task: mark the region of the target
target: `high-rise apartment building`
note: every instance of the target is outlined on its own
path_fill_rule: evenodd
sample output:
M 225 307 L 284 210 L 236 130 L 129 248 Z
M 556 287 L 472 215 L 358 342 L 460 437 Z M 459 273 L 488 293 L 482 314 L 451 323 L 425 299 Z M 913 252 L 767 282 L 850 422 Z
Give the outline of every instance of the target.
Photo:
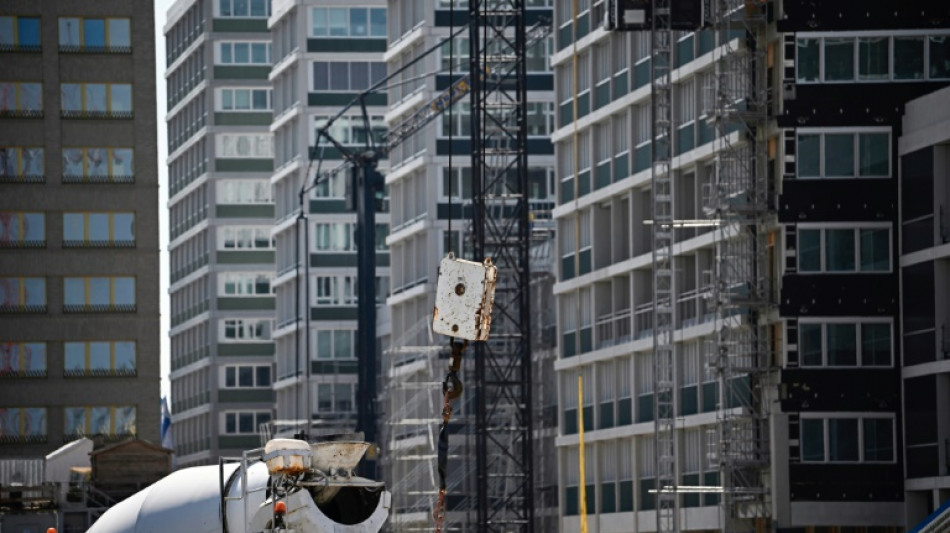
M 179 466 L 215 463 L 220 455 L 234 455 L 259 444 L 258 428 L 272 419 L 274 399 L 272 384 L 274 345 L 272 338 L 275 303 L 273 288 L 275 249 L 271 231 L 275 216 L 269 177 L 274 168 L 272 91 L 268 78 L 271 68 L 272 41 L 267 27 L 270 0 L 179 0 L 169 10 L 164 31 L 166 38 L 166 60 L 169 196 L 170 316 L 172 418 Z
M 388 299 L 390 325 L 381 366 L 381 441 L 385 476 L 393 492 L 392 530 L 409 531 L 430 527 L 438 486 L 435 455 L 442 405 L 441 381 L 447 369 L 448 338 L 430 333 L 439 261 L 449 253 L 472 260 L 471 210 L 472 190 L 471 161 L 472 149 L 469 99 L 464 98 L 428 125 L 402 141 L 389 155 L 390 170 L 387 174 L 392 227 L 387 240 L 392 258 L 391 294 Z M 385 57 L 390 75 L 387 123 L 391 131 L 469 72 L 469 2 L 454 0 L 389 1 L 389 43 Z M 554 151 L 549 139 L 554 125 L 553 75 L 549 62 L 554 38 L 546 35 L 526 50 L 529 201 L 535 222 L 537 246 L 532 249 L 532 268 L 537 270 L 537 284 L 532 286 L 534 312 L 540 316 L 547 302 L 542 295 L 550 292 L 550 280 L 545 284 L 544 275 L 550 272 L 550 213 L 554 203 Z M 467 349 L 461 374 L 467 393 L 455 403 L 452 416 L 446 504 L 446 528 L 468 531 L 476 529 L 475 421 L 474 348 Z M 535 382 L 551 375 L 536 369 L 552 363 L 540 334 L 543 320 L 535 320 Z M 525 1 L 527 24 L 552 19 L 551 1 Z M 553 446 L 547 451 L 536 445 L 535 457 L 540 461 L 553 456 Z M 545 516 L 544 506 L 552 507 L 552 501 L 536 498 L 538 517 Z M 538 443 L 554 444 L 552 438 L 540 429 L 534 436 Z M 554 484 L 535 475 L 535 487 Z M 506 425 L 514 418 L 495 419 L 491 423 Z M 552 480 L 556 470 L 552 460 L 547 471 Z M 542 402 L 538 400 L 536 419 L 541 420 Z
M 713 2 L 704 30 L 675 32 L 670 47 L 671 137 L 654 138 L 657 117 L 651 116 L 651 33 L 609 31 L 599 25 L 615 2 L 560 2 L 555 10 L 558 39 L 554 60 L 560 109 L 555 141 L 561 187 L 555 215 L 559 225 L 558 320 L 561 434 L 558 438 L 562 529 L 577 529 L 580 491 L 585 491 L 589 521 L 611 531 L 656 531 L 661 498 L 673 498 L 675 519 L 681 532 L 763 527 L 776 531 L 895 531 L 915 524 L 944 501 L 946 419 L 939 399 L 947 394 L 940 374 L 939 299 L 931 301 L 939 286 L 939 206 L 945 193 L 933 178 L 943 170 L 941 139 L 913 134 L 930 126 L 923 99 L 902 124 L 905 103 L 950 83 L 946 60 L 950 20 L 945 10 L 910 10 L 889 1 L 856 14 L 848 1 L 786 2 Z M 654 304 L 655 286 L 666 273 L 652 271 L 658 201 L 652 188 L 654 142 L 670 147 L 673 218 L 672 300 Z M 663 306 L 673 307 L 673 382 L 655 379 L 654 338 Z M 673 455 L 655 448 L 658 389 L 672 387 Z M 671 465 L 682 494 L 656 495 L 658 471 Z M 578 409 L 584 413 L 586 478 L 579 479 Z M 584 377 L 584 397 L 578 402 L 577 375 Z M 899 190 L 905 211 L 898 227 Z M 897 185 L 903 155 L 904 186 Z
M 156 146 L 154 21 L 151 1 L 136 3 L 108 0 L 94 3 L 4 2 L 0 9 L 0 171 L 0 343 L 0 457 L 42 456 L 79 436 L 99 436 L 108 443 L 133 435 L 159 443 L 158 179 Z
M 277 304 L 275 335 L 277 373 L 274 385 L 278 421 L 296 421 L 278 428 L 296 427 L 315 436 L 351 432 L 356 429 L 357 401 L 357 346 L 359 336 L 357 329 L 357 215 L 347 204 L 356 194 L 349 185 L 351 174 L 349 169 L 327 177 L 327 172 L 343 164 L 346 153 L 355 154 L 365 149 L 369 134 L 378 137 L 383 133 L 387 99 L 385 92 L 368 94 L 364 100 L 369 126 L 364 123 L 361 105 L 351 105 L 359 94 L 385 78 L 387 12 L 385 1 L 373 0 L 358 3 L 321 0 L 277 0 L 270 23 L 274 49 L 274 66 L 269 75 L 274 91 L 274 115 L 270 127 L 275 139 L 275 168 L 271 178 L 276 204 L 276 221 L 272 233 L 277 253 L 275 289 Z M 390 228 L 384 201 L 377 209 L 375 236 L 377 305 L 380 310 L 388 293 L 389 255 L 385 240 Z M 316 135 L 332 117 L 337 117 L 327 130 L 334 142 Z M 385 173 L 384 158 L 378 168 Z
M 946 510 L 950 497 L 950 403 L 950 374 L 947 367 L 950 356 L 950 318 L 945 297 L 948 277 L 946 243 L 950 241 L 950 219 L 948 213 L 950 197 L 946 179 L 950 161 L 950 90 L 945 88 L 907 103 L 897 148 L 900 162 L 900 230 L 901 322 L 904 355 L 902 359 L 904 440 L 906 452 L 904 491 L 907 526 L 918 524 L 929 514 L 942 506 Z

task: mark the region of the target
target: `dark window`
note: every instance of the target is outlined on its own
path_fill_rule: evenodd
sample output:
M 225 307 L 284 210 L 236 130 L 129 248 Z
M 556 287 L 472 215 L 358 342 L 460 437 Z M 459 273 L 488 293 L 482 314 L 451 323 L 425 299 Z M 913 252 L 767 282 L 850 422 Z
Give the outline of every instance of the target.
M 824 421 L 821 419 L 801 419 L 801 452 L 803 461 L 825 461 L 824 446 Z
M 800 364 L 804 366 L 820 366 L 823 364 L 822 355 L 822 328 L 820 324 L 800 324 L 799 329 L 799 345 Z
M 857 461 L 860 459 L 858 445 L 858 419 L 833 419 L 828 420 L 828 431 L 829 461 Z
M 826 38 L 824 43 L 825 49 L 825 81 L 842 81 L 853 80 L 854 76 L 854 38 Z
M 244 387 L 254 387 L 253 376 L 253 367 L 247 366 L 238 367 L 239 381 L 239 386 Z
M 270 378 L 270 367 L 266 366 L 257 366 L 256 369 L 256 385 L 259 387 L 268 387 L 271 385 Z
M 798 240 L 799 244 L 798 255 L 798 270 L 801 272 L 816 272 L 821 271 L 821 230 L 802 229 L 798 231 Z
M 254 433 L 254 413 L 239 413 L 239 433 Z
M 890 324 L 882 324 L 866 323 L 861 325 L 862 361 L 862 366 L 891 366 L 891 329 Z
M 894 448 L 893 423 L 891 419 L 887 418 L 868 418 L 863 420 L 864 452 L 864 461 L 894 461 Z
M 226 367 L 226 387 L 236 387 L 236 367 Z
M 895 79 L 914 79 L 923 80 L 925 71 L 924 64 L 924 37 L 894 37 L 894 75 Z
M 819 69 L 820 63 L 819 59 L 820 47 L 820 39 L 799 39 L 797 42 L 797 54 L 796 58 L 797 74 L 797 80 L 800 82 L 815 82 L 819 81 Z
M 827 324 L 828 342 L 828 366 L 855 366 L 857 362 L 856 335 L 856 324 Z

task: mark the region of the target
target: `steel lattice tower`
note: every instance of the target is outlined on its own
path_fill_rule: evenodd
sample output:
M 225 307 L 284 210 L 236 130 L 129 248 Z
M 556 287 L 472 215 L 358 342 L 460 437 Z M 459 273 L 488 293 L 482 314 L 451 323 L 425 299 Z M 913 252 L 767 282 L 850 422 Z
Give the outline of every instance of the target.
M 490 341 L 475 345 L 475 418 L 477 522 L 479 531 L 533 531 L 532 424 L 529 226 L 526 108 L 526 25 L 524 0 L 470 0 L 469 4 L 470 30 L 471 128 L 472 152 L 472 237 L 475 260 L 491 257 L 499 270 L 494 305 L 495 309 Z

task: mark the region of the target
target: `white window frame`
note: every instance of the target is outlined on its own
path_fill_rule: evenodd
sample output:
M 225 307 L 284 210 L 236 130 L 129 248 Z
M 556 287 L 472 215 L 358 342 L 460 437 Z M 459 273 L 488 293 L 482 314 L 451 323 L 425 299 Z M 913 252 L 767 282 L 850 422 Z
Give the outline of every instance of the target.
M 233 19 L 231 18 L 248 19 L 264 19 L 269 18 L 272 14 L 272 4 L 271 0 L 264 0 L 266 7 L 266 14 L 263 16 L 251 15 L 251 4 L 252 0 L 247 1 L 248 10 L 246 15 L 225 15 L 221 13 L 220 6 L 220 0 L 214 0 L 214 17 L 217 18 Z M 234 0 L 225 0 L 232 4 L 232 13 L 233 11 L 233 4 Z
M 218 320 L 218 341 L 221 343 L 250 343 L 271 342 L 274 328 L 273 320 L 265 318 L 231 318 Z M 226 337 L 226 330 L 232 326 L 243 331 L 242 336 L 233 338 Z M 257 336 L 253 334 L 254 328 L 259 325 L 266 326 L 266 336 Z
M 258 435 L 259 417 L 262 413 L 267 415 L 268 421 L 273 420 L 273 416 L 270 410 L 235 410 L 231 411 L 224 411 L 219 414 L 219 419 L 220 435 Z M 240 431 L 240 414 L 251 414 L 254 418 L 253 430 L 249 433 Z M 235 432 L 227 432 L 227 418 L 229 414 L 235 416 Z
M 275 288 L 273 284 L 274 278 L 273 273 L 263 272 L 222 272 L 218 277 L 218 297 L 225 297 L 254 298 L 270 297 L 274 297 Z M 252 285 L 256 285 L 257 278 L 261 276 L 267 277 L 269 284 L 269 290 L 265 293 L 240 293 L 230 294 L 226 292 L 226 288 L 229 283 L 235 283 L 239 286 L 244 286 L 249 280 Z
M 259 86 L 255 87 L 221 87 L 215 89 L 215 110 L 219 112 L 249 113 L 254 112 L 256 113 L 273 111 L 273 89 L 269 87 L 264 87 Z M 233 103 L 236 99 L 234 94 L 239 91 L 247 91 L 250 105 L 249 109 L 235 109 Z M 265 91 L 267 96 L 267 108 L 254 108 L 253 103 L 253 91 Z M 232 96 L 232 109 L 225 109 L 223 103 L 225 92 L 230 92 Z
M 270 389 L 273 385 L 274 381 L 273 368 L 271 364 L 232 364 L 219 367 L 219 384 L 222 389 L 235 390 L 262 389 Z M 240 368 L 251 368 L 253 385 L 249 386 L 243 386 L 239 384 L 240 378 L 239 376 Z M 258 375 L 257 373 L 259 368 L 267 368 L 269 373 L 269 382 L 261 385 L 258 381 Z M 235 373 L 235 385 L 231 386 L 227 385 L 227 373 L 229 369 L 233 369 Z
M 894 175 L 894 163 L 891 151 L 893 133 L 890 127 L 882 127 L 868 126 L 866 127 L 824 128 L 799 128 L 795 130 L 796 154 L 796 179 L 808 180 L 829 179 L 891 179 Z M 886 175 L 859 175 L 860 153 L 860 134 L 869 134 L 879 134 L 884 133 L 888 134 L 888 171 Z M 849 176 L 826 176 L 825 147 L 825 138 L 827 134 L 836 135 L 853 135 L 853 150 L 854 158 L 852 168 L 853 173 Z M 800 154 L 799 139 L 800 135 L 819 135 L 819 176 L 802 176 L 797 162 Z
M 874 369 L 893 368 L 894 364 L 895 338 L 893 323 L 893 319 L 889 318 L 863 317 L 801 317 L 798 322 L 799 341 L 795 346 L 798 351 L 798 365 L 802 368 L 826 368 L 849 369 L 863 368 Z M 827 324 L 850 324 L 856 326 L 856 365 L 828 365 Z M 866 324 L 887 324 L 890 329 L 890 359 L 887 365 L 864 365 L 861 338 L 862 326 Z M 801 325 L 821 325 L 821 355 L 822 361 L 821 365 L 804 364 L 803 359 L 801 329 Z
M 879 413 L 859 412 L 822 412 L 818 413 L 800 413 L 800 422 L 807 420 L 823 420 L 823 438 L 824 460 L 820 461 L 804 459 L 804 424 L 800 424 L 799 443 L 799 461 L 804 464 L 896 464 L 898 453 L 897 441 L 899 429 L 896 425 L 896 418 L 894 413 L 883 412 Z M 854 461 L 829 460 L 830 451 L 829 442 L 829 419 L 856 419 L 858 430 L 858 447 L 859 459 Z M 864 455 L 865 451 L 864 444 L 865 440 L 863 423 L 864 419 L 889 419 L 892 423 L 892 444 L 893 458 L 888 461 L 877 460 L 873 461 L 865 460 Z
M 272 66 L 272 44 L 270 40 L 223 40 L 214 42 L 214 64 L 220 66 Z M 266 62 L 260 63 L 252 61 L 252 53 L 250 47 L 256 44 L 266 44 Z M 249 46 L 248 55 L 248 62 L 239 63 L 234 60 L 234 44 L 246 44 Z M 228 45 L 231 49 L 231 55 L 232 61 L 227 63 L 223 62 L 221 51 L 222 45 Z
M 796 267 L 799 274 L 804 275 L 839 274 L 884 274 L 893 273 L 894 269 L 893 259 L 894 245 L 894 230 L 890 222 L 870 222 L 852 223 L 810 223 L 798 224 L 796 233 L 798 246 L 796 253 Z M 841 230 L 849 229 L 855 232 L 855 269 L 850 271 L 832 271 L 827 269 L 826 246 L 826 230 Z M 861 254 L 860 229 L 887 229 L 889 233 L 888 270 L 875 270 L 865 271 L 860 269 Z M 810 270 L 802 271 L 800 266 L 801 258 L 801 230 L 818 230 L 820 234 L 820 270 Z
M 275 244 L 274 239 L 271 235 L 271 226 L 222 226 L 217 233 L 217 250 L 222 251 L 274 250 Z M 245 246 L 225 247 L 226 241 L 233 240 L 236 244 L 239 238 L 238 236 L 240 231 L 250 230 L 252 236 L 250 246 Z M 256 247 L 257 235 L 267 235 L 268 246 L 264 247 Z
M 950 32 L 946 31 L 922 30 L 903 30 L 897 33 L 890 31 L 843 32 L 838 33 L 820 32 L 800 32 L 796 34 L 796 56 L 798 48 L 798 40 L 819 40 L 819 75 L 817 81 L 799 80 L 797 68 L 795 73 L 796 83 L 806 85 L 826 84 L 881 83 L 888 83 L 893 81 L 918 83 L 938 80 L 942 81 L 948 78 L 930 78 L 930 67 L 929 38 L 933 36 L 940 36 L 950 38 Z M 894 74 L 895 59 L 894 50 L 894 38 L 902 37 L 922 37 L 924 41 L 923 62 L 924 76 L 919 79 L 895 79 Z M 825 73 L 825 38 L 853 38 L 854 50 L 852 80 L 826 80 Z M 859 79 L 859 66 L 860 53 L 859 38 L 873 38 L 876 37 L 888 37 L 888 75 L 881 79 Z

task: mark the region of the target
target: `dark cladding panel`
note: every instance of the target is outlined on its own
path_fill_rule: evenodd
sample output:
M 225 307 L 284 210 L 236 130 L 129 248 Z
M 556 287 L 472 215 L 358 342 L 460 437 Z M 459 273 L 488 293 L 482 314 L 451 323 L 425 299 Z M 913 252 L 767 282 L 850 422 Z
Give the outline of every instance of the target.
M 611 0 L 609 3 L 611 7 L 609 28 L 624 31 L 636 31 L 651 30 L 653 21 L 653 0 Z M 689 31 L 694 31 L 704 26 L 704 0 L 670 0 L 671 24 L 673 29 Z
M 825 464 L 791 464 L 789 468 L 789 480 L 790 500 L 796 501 L 903 501 L 903 467 L 899 464 L 865 464 L 847 465 Z
M 782 2 L 782 12 L 777 14 L 779 32 L 796 31 L 866 30 L 900 29 L 909 28 L 940 28 L 950 26 L 950 6 L 943 2 L 921 2 L 901 0 L 877 0 L 857 3 L 852 0 L 816 0 L 805 2 Z
M 868 221 L 893 220 L 896 216 L 897 204 L 893 181 L 888 179 L 797 179 L 784 181 L 782 193 L 779 198 L 779 221 L 789 223 L 803 222 Z
M 946 81 L 933 81 L 923 82 L 916 81 L 904 83 L 895 82 L 884 84 L 829 83 L 795 84 L 795 99 L 785 99 L 782 114 L 777 119 L 779 126 L 785 128 L 810 127 L 841 127 L 893 125 L 896 129 L 900 127 L 905 102 L 932 92 L 946 86 Z
M 897 314 L 897 290 L 896 277 L 892 274 L 827 274 L 805 275 L 784 275 L 782 282 L 780 309 L 780 314 L 785 317 L 798 316 L 888 316 Z
M 900 394 L 899 381 L 893 369 L 806 369 L 785 369 L 782 374 L 782 384 L 787 393 L 781 401 L 782 412 L 848 411 L 853 412 L 893 412 L 900 409 Z

